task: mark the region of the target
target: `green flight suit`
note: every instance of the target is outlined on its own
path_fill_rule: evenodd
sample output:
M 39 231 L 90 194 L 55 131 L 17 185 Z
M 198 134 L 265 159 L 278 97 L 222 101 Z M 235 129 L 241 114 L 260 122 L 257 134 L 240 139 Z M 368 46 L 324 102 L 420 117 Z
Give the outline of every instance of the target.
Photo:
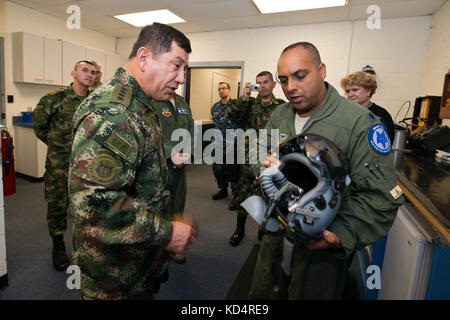
M 73 138 L 69 178 L 70 207 L 74 216 L 73 239 L 73 261 L 81 270 L 81 293 L 84 299 L 129 299 L 140 295 L 151 294 L 158 285 L 168 265 L 169 252 L 164 249 L 171 240 L 173 230 L 171 222 L 168 172 L 162 144 L 162 138 L 157 117 L 151 107 L 150 101 L 140 87 L 136 79 L 122 68 L 118 68 L 114 76 L 106 84 L 99 88 L 80 105 L 74 117 Z
M 45 166 L 46 170 L 44 175 L 45 187 L 45 198 L 48 204 L 47 215 L 47 220 L 50 236 L 53 237 L 64 233 L 66 229 L 67 225 L 66 217 L 69 203 L 67 185 L 67 178 L 71 147 L 71 137 L 73 116 L 78 106 L 87 96 L 78 96 L 73 89 L 72 84 L 64 88 L 60 88 L 53 91 L 41 98 L 33 112 L 34 130 L 37 137 L 48 146 Z
M 186 129 L 184 139 L 190 136 L 190 142 L 184 141 L 185 150 L 181 150 L 186 153 L 194 154 L 194 130 L 195 126 L 190 107 L 181 96 L 175 94 L 175 106 L 169 101 L 159 101 L 151 100 L 155 113 L 159 117 L 163 138 L 164 151 L 169 172 L 171 199 L 171 213 L 182 213 L 184 210 L 187 190 L 186 185 L 186 169 L 185 165 L 180 168 L 173 168 L 173 164 L 171 160 L 172 149 L 182 142 L 177 139 L 172 142 L 172 132 L 178 129 Z
M 339 249 L 309 250 L 300 245 L 295 246 L 293 260 L 292 275 L 288 291 L 290 299 L 342 299 L 347 275 L 347 271 L 355 250 L 374 243 L 388 232 L 396 216 L 398 207 L 405 201 L 403 196 L 396 198 L 389 192 L 396 187 L 396 178 L 392 154 L 380 154 L 370 145 L 370 133 L 372 128 L 380 123 L 377 117 L 357 104 L 340 96 L 334 87 L 325 82 L 328 90 L 327 96 L 318 110 L 313 113 L 303 129 L 303 133 L 311 133 L 323 136 L 334 142 L 346 157 L 351 184 L 345 191 L 341 207 L 335 219 L 328 229 L 336 234 L 342 245 Z M 280 265 L 282 258 L 282 236 L 264 234 L 249 295 L 256 299 L 270 299 L 271 295 L 270 291 L 274 286 L 280 273 Z M 295 110 L 289 102 L 277 108 L 273 113 L 266 126 L 270 134 L 270 129 L 279 129 L 280 141 L 295 136 Z M 369 166 L 370 170 L 365 165 Z

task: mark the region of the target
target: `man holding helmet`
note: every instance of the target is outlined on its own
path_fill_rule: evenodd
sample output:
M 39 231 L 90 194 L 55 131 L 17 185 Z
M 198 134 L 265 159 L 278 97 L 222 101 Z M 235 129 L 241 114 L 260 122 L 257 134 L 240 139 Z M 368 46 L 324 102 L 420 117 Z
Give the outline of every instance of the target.
M 304 133 L 294 144 L 301 151 L 309 134 L 318 135 L 333 142 L 339 151 L 334 151 L 345 159 L 351 183 L 347 188 L 342 188 L 342 201 L 335 218 L 318 239 L 294 241 L 290 278 L 286 290 L 286 297 L 290 299 L 339 299 L 343 298 L 348 268 L 356 250 L 376 241 L 387 233 L 393 222 L 398 208 L 404 201 L 396 181 L 390 144 L 386 130 L 371 113 L 339 95 L 335 88 L 325 81 L 326 69 L 315 46 L 306 42 L 300 42 L 289 46 L 282 53 L 278 62 L 278 79 L 289 102 L 278 107 L 272 114 L 266 126 L 270 138 L 271 129 L 279 129 L 280 142 L 285 142 L 290 137 Z M 281 265 L 283 257 L 283 238 L 279 232 L 266 232 L 263 237 L 249 294 L 252 299 L 270 299 L 280 283 Z M 281 166 L 282 173 L 285 165 L 277 160 L 272 154 L 265 166 Z M 318 147 L 318 154 L 322 155 L 328 151 L 329 147 Z M 308 161 L 315 160 L 309 152 L 303 152 Z M 282 163 L 284 152 L 288 153 L 282 144 L 280 150 Z M 297 205 L 298 210 L 304 210 L 305 206 Z M 293 180 L 295 175 L 285 178 Z M 326 206 L 330 205 L 331 201 L 326 201 Z

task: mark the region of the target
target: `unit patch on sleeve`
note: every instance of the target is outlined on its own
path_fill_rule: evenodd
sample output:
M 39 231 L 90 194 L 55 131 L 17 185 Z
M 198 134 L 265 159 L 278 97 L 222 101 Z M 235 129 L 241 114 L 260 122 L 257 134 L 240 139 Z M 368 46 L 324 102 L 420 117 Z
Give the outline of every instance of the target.
M 385 127 L 381 124 L 377 124 L 371 127 L 368 137 L 368 138 L 370 146 L 377 152 L 385 155 L 390 153 L 392 148 L 391 147 L 391 142 L 389 136 Z
M 95 182 L 101 185 L 108 185 L 116 181 L 122 167 L 122 164 L 109 152 L 105 150 L 98 152 L 88 166 L 88 174 L 91 179 Z

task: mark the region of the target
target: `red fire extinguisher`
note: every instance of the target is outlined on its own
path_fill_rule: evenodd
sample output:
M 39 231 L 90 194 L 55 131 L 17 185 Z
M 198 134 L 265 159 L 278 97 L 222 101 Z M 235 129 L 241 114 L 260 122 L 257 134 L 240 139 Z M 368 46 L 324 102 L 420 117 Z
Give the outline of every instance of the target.
M 1 151 L 2 157 L 3 179 L 3 190 L 4 196 L 7 196 L 16 193 L 16 181 L 15 176 L 14 157 L 13 150 L 14 148 L 13 143 L 13 139 L 6 128 L 2 126 L 1 129 Z

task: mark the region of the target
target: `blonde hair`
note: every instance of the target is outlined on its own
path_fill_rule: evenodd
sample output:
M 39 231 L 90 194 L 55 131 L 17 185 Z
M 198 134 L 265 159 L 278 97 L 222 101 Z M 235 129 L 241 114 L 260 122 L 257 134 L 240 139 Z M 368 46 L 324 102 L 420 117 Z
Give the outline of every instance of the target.
M 348 86 L 360 86 L 371 91 L 370 96 L 371 97 L 375 94 L 377 87 L 377 82 L 374 76 L 366 72 L 362 71 L 357 71 L 352 73 L 341 79 L 340 83 L 343 90 L 346 90 L 347 85 Z

